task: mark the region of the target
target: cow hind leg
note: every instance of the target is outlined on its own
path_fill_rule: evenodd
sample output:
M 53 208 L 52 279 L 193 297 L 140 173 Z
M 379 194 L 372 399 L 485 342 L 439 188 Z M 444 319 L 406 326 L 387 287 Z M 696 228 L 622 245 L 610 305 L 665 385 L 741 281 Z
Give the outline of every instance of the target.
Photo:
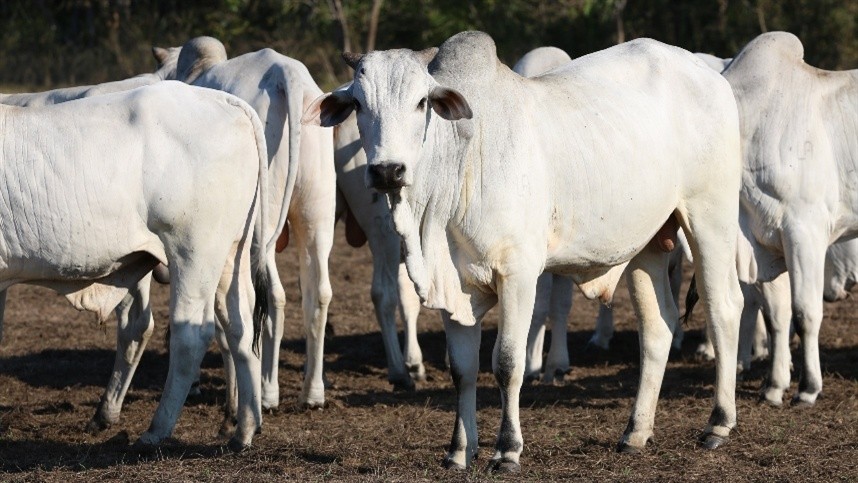
M 759 300 L 760 296 L 758 288 L 753 285 L 742 283 L 741 287 L 743 294 L 744 304 L 740 319 L 740 330 L 738 352 L 738 358 L 739 370 L 743 372 L 749 371 L 751 367 L 752 351 L 754 332 L 761 309 Z
M 221 354 L 224 368 L 226 392 L 226 398 L 224 404 L 224 417 L 218 435 L 223 438 L 228 438 L 234 433 L 237 421 L 238 403 L 238 398 L 235 367 L 232 355 L 229 348 L 229 343 L 227 335 L 224 329 L 224 322 L 219 319 L 216 328 L 216 338 Z
M 789 350 L 791 307 L 789 275 L 785 272 L 771 282 L 765 282 L 760 285 L 764 320 L 772 340 L 772 352 L 769 373 L 761 390 L 761 401 L 774 406 L 782 406 L 784 392 L 788 389 L 790 382 L 790 367 L 791 355 Z
M 151 275 L 146 275 L 132 288 L 115 310 L 117 317 L 117 348 L 113 371 L 95 414 L 86 427 L 87 432 L 95 433 L 106 429 L 118 421 L 123 401 L 147 343 L 153 333 L 154 325 L 149 297 Z
M 738 203 L 738 199 L 727 191 L 711 195 L 724 197 L 720 199 L 688 200 L 687 212 L 681 212 L 683 227 L 691 245 L 700 296 L 706 307 L 707 325 L 711 331 L 716 364 L 715 405 L 700 440 L 704 448 L 715 449 L 726 441 L 737 420 L 735 397 L 739 324 L 743 301 L 736 271 L 735 259 L 737 234 L 737 209 L 728 209 Z M 719 210 L 712 210 L 712 202 L 718 202 Z
M 633 259 L 626 272 L 631 297 L 639 323 L 640 356 L 641 364 L 639 389 L 627 427 L 617 447 L 618 452 L 635 453 L 643 449 L 653 434 L 653 425 L 658 397 L 670 349 L 672 334 L 670 320 L 678 319 L 678 311 L 671 295 L 667 279 L 667 255 L 649 246 Z
M 599 311 L 596 322 L 594 333 L 588 342 L 587 346 L 603 350 L 608 350 L 610 346 L 610 342 L 614 333 L 614 327 L 613 312 L 612 308 L 605 305 L 600 305 Z
M 572 306 L 572 295 L 573 283 L 571 277 L 557 275 L 553 275 L 554 280 L 551 293 L 549 316 L 551 324 L 551 343 L 546 360 L 546 365 L 543 375 L 542 382 L 546 384 L 552 384 L 557 377 L 561 382 L 569 371 L 570 367 L 567 339 L 567 322 Z
M 528 334 L 525 368 L 525 381 L 532 381 L 539 380 L 543 365 L 544 340 L 546 329 L 546 321 L 550 308 L 550 302 L 554 278 L 551 273 L 544 272 L 537 278 L 536 291 L 536 296 Z
M 285 319 L 286 294 L 280 279 L 273 254 L 271 254 L 266 265 L 269 283 L 268 304 L 268 314 L 262 334 L 262 409 L 271 410 L 278 408 L 280 403 L 279 388 L 279 363 L 280 347 L 284 331 Z

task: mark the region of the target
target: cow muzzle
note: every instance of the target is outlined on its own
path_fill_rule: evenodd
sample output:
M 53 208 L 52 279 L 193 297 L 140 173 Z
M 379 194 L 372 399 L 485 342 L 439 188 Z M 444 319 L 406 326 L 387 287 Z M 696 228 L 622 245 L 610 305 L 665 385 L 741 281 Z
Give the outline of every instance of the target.
M 382 164 L 372 164 L 368 166 L 367 171 L 369 186 L 370 187 L 382 192 L 388 192 L 397 190 L 405 186 L 405 176 L 406 168 L 404 164 L 400 163 L 386 163 Z

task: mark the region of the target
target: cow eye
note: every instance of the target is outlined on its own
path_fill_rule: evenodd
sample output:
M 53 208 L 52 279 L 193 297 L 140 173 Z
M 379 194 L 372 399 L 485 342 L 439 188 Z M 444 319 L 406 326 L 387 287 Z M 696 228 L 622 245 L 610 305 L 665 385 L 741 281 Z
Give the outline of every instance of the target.
M 417 108 L 419 110 L 425 110 L 427 101 L 427 100 L 426 96 L 419 101 Z
M 358 112 L 360 112 L 361 108 L 361 106 L 359 102 L 355 99 L 353 102 L 355 111 Z

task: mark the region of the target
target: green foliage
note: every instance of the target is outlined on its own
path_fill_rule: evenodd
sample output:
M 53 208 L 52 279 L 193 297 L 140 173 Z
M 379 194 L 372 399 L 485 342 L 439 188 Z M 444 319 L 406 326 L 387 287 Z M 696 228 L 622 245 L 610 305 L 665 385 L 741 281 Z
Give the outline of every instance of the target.
M 175 46 L 196 35 L 211 35 L 222 40 L 231 56 L 268 46 L 305 62 L 320 84 L 331 88 L 350 74 L 339 58 L 344 34 L 333 8 L 337 0 L 7 0 L 0 2 L 0 84 L 21 84 L 46 88 L 62 85 L 96 83 L 151 71 L 150 45 Z M 376 43 L 378 49 L 401 47 L 419 49 L 438 44 L 457 32 L 478 28 L 495 37 L 500 57 L 509 64 L 537 45 L 555 45 L 575 57 L 615 44 L 621 27 L 626 39 L 648 36 L 691 50 L 729 57 L 763 30 L 788 30 L 799 36 L 805 44 L 807 62 L 827 69 L 858 68 L 858 2 L 835 0 L 718 0 L 689 2 L 661 0 L 383 0 Z M 369 0 L 340 0 L 353 50 L 365 50 L 373 2 Z

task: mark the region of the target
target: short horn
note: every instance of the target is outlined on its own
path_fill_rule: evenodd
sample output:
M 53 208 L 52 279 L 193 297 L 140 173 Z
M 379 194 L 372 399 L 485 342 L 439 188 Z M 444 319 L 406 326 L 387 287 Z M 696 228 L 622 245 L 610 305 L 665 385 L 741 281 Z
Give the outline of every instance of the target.
M 342 55 L 343 60 L 349 65 L 352 69 L 357 70 L 357 66 L 361 61 L 364 58 L 365 54 L 348 52 L 343 52 Z
M 415 52 L 415 54 L 418 58 L 424 65 L 428 65 L 435 57 L 438 51 L 438 47 L 431 47 L 429 48 Z

